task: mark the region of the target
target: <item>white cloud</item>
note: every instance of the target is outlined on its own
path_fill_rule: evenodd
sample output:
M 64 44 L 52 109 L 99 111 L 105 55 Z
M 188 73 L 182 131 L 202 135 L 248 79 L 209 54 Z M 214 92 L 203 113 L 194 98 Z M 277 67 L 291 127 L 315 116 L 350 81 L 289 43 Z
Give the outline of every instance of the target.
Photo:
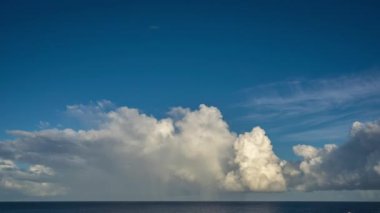
M 293 147 L 293 150 L 295 154 L 302 157 L 306 159 L 311 159 L 317 156 L 319 151 L 321 151 L 316 148 L 311 146 L 305 145 L 298 145 Z
M 17 168 L 16 164 L 13 161 L 9 160 L 4 160 L 0 159 L 0 171 L 8 170 L 12 170 Z
M 65 189 L 54 184 L 46 182 L 40 182 L 25 180 L 19 180 L 11 178 L 2 178 L 0 181 L 0 186 L 7 190 L 13 190 L 20 191 L 27 195 L 32 196 L 44 197 L 61 195 L 61 194 L 65 193 Z
M 122 196 L 131 197 L 137 195 L 152 197 L 167 193 L 176 193 L 174 189 L 183 190 L 190 194 L 195 190 L 202 194 L 214 193 L 224 178 L 228 160 L 232 158 L 233 152 L 233 143 L 236 137 L 234 133 L 230 132 L 227 124 L 223 121 L 221 113 L 217 108 L 200 105 L 199 110 L 193 111 L 177 108 L 178 113 L 183 114 L 176 119 L 166 118 L 158 120 L 154 117 L 143 114 L 137 110 L 125 107 L 121 107 L 109 112 L 100 110 L 98 106 L 90 106 L 87 113 L 85 105 L 67 107 L 70 112 L 74 110 L 81 120 L 84 115 L 89 115 L 94 123 L 98 123 L 97 127 L 89 130 L 57 129 L 48 129 L 34 132 L 20 131 L 9 131 L 18 139 L 0 144 L 0 155 L 19 163 L 26 163 L 36 165 L 28 169 L 30 173 L 37 174 L 54 175 L 51 179 L 62 184 L 71 193 L 79 197 L 98 198 L 103 197 Z M 18 187 L 16 183 L 14 188 L 21 190 L 25 187 Z M 106 185 L 98 183 L 107 181 Z M 101 191 L 105 194 L 93 193 Z
M 246 188 L 252 191 L 283 191 L 286 189 L 286 185 L 279 159 L 273 152 L 271 143 L 269 139 L 265 134 L 264 130 L 258 127 L 256 127 L 250 132 L 240 135 L 234 143 L 235 155 L 234 163 L 237 167 L 236 171 L 232 171 L 227 174 L 225 185 L 227 189 L 238 191 L 242 190 Z
M 298 145 L 293 148 L 295 154 L 302 158 L 300 162 L 292 162 L 279 159 L 273 151 L 271 142 L 263 129 L 257 127 L 248 132 L 238 135 L 230 130 L 221 113 L 216 107 L 201 105 L 195 110 L 180 107 L 172 109 L 167 118 L 158 119 L 127 107 L 106 109 L 102 103 L 98 103 L 94 106 L 73 105 L 67 109 L 82 120 L 89 116 L 93 125 L 92 129 L 85 130 L 63 129 L 46 129 L 34 132 L 17 130 L 8 132 L 16 139 L 0 143 L 0 189 L 26 196 L 58 196 L 63 199 L 113 200 L 152 199 L 161 199 L 162 197 L 196 195 L 203 199 L 209 199 L 219 193 L 244 191 L 265 192 L 296 190 L 308 191 L 315 190 L 356 189 L 360 190 L 380 188 L 378 169 L 380 160 L 380 131 L 379 122 L 367 123 L 354 123 L 349 141 L 341 146 L 329 145 L 319 148 L 306 145 Z
M 293 147 L 295 153 L 304 159 L 292 169 L 300 170 L 297 176 L 288 177 L 288 182 L 292 182 L 291 187 L 302 190 L 334 190 L 371 189 L 380 189 L 380 181 L 378 172 L 380 157 L 380 121 L 366 123 L 354 122 L 351 131 L 351 135 L 349 141 L 338 147 L 332 144 L 326 145 L 322 148 L 318 148 L 310 146 L 300 145 Z
M 53 169 L 49 167 L 43 165 L 37 164 L 35 165 L 30 166 L 29 171 L 34 174 L 39 175 L 47 175 L 51 176 L 55 174 Z
M 46 176 L 54 176 L 54 169 L 50 168 L 43 165 L 30 165 L 27 170 L 20 169 L 14 161 L 10 160 L 6 160 L 0 159 L 0 188 L 18 193 L 22 193 L 31 196 L 36 196 L 40 197 L 49 196 L 53 196 L 58 195 L 64 193 L 65 189 L 58 184 L 51 182 L 47 182 L 51 179 Z
M 375 172 L 377 172 L 380 176 L 380 162 L 378 162 L 373 168 Z

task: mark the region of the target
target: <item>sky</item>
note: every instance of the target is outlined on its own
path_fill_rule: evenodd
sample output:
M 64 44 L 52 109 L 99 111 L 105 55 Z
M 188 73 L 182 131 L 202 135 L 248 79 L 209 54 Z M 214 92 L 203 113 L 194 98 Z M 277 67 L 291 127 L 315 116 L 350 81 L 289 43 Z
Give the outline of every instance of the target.
M 0 5 L 0 200 L 363 200 L 380 201 L 380 47 L 380 4 L 376 1 L 98 1 L 12 1 L 4 0 Z

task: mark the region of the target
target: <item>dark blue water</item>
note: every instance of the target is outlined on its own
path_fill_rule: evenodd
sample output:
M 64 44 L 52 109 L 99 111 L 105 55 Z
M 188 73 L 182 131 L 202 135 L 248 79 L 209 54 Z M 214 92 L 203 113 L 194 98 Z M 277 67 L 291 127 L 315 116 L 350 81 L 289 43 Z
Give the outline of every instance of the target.
M 130 212 L 143 213 L 153 212 L 174 213 L 185 213 L 189 212 L 204 213 L 232 213 L 241 212 L 286 213 L 296 213 L 317 212 L 326 213 L 330 212 L 353 213 L 365 213 L 376 212 L 380 213 L 380 203 L 368 202 L 2 202 L 0 205 L 0 212 L 25 213 L 46 213 L 50 212 L 57 213 L 85 213 L 89 212 L 94 213 Z

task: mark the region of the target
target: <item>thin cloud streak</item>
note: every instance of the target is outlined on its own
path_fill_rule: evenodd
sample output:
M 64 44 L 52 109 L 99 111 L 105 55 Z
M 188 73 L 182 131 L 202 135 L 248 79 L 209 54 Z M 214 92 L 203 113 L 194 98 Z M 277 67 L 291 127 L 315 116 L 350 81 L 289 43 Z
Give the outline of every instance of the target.
M 364 100 L 368 98 L 380 96 L 380 77 L 339 77 L 341 78 L 306 81 L 296 81 L 280 82 L 276 84 L 265 85 L 249 90 L 252 95 L 246 103 L 241 105 L 245 107 L 263 107 L 270 109 L 277 110 L 281 112 L 293 113 L 309 113 L 321 111 L 346 104 L 349 104 L 359 100 Z
M 323 135 L 326 137 L 333 137 L 336 139 L 343 139 L 346 135 L 341 134 L 339 135 L 334 134 L 324 135 L 327 132 L 332 132 L 328 129 L 340 130 L 341 133 L 348 128 L 347 124 L 352 122 L 358 119 L 363 120 L 372 120 L 377 119 L 380 114 L 380 76 L 375 74 L 371 75 L 366 75 L 358 76 L 345 76 L 327 79 L 290 81 L 280 82 L 258 86 L 254 88 L 247 89 L 243 92 L 247 95 L 246 101 L 240 104 L 240 107 L 247 109 L 247 113 L 240 118 L 247 121 L 254 121 L 266 126 L 269 131 L 278 133 L 283 137 L 291 139 L 305 139 L 305 142 L 313 140 L 316 135 Z

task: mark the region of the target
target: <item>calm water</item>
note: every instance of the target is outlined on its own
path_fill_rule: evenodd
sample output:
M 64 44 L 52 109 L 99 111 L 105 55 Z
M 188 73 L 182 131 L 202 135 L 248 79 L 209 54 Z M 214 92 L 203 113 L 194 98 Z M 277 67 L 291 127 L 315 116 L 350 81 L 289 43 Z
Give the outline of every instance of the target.
M 357 212 L 361 213 L 374 212 L 380 212 L 380 203 L 354 202 L 4 202 L 0 204 L 0 212 L 25 213 L 23 212 L 33 213 L 37 212 L 42 213 L 52 212 L 63 213 L 80 213 L 89 212 L 94 213 L 107 212 L 135 212 L 139 213 L 158 212 L 162 212 L 167 213 L 176 212 L 183 213 L 181 212 L 214 213 L 219 212 L 223 213 L 242 212 L 250 212 L 279 213 L 318 212 L 326 213 L 331 212 Z

